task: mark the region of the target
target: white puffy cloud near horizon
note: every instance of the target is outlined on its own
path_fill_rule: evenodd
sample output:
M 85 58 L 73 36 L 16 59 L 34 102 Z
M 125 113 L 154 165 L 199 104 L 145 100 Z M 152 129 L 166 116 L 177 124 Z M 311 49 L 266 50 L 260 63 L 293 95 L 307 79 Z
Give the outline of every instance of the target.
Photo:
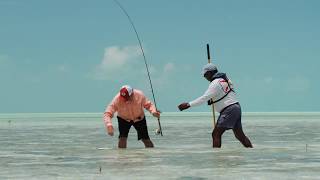
M 109 79 L 117 75 L 121 71 L 130 69 L 130 67 L 134 66 L 135 60 L 137 57 L 141 55 L 141 52 L 138 46 L 126 46 L 122 47 L 118 46 L 112 46 L 104 49 L 104 54 L 102 60 L 100 64 L 96 66 L 94 75 L 94 79 L 104 80 Z
M 139 46 L 135 46 L 131 45 L 132 46 L 112 46 L 104 48 L 104 54 L 102 59 L 100 63 L 95 68 L 93 78 L 97 80 L 102 80 L 129 79 L 142 77 L 147 76 L 147 74 L 143 60 L 142 52 Z M 174 72 L 175 66 L 173 62 L 167 62 L 162 66 L 157 66 L 150 64 L 148 64 L 149 71 L 156 84 L 162 84 L 170 80 L 169 75 Z M 118 75 L 121 74 L 121 76 Z
M 105 48 L 103 60 L 99 66 L 100 68 L 108 70 L 116 68 L 120 68 L 124 65 L 128 63 L 138 56 L 141 55 L 141 52 L 138 46 L 126 46 L 122 48 L 117 46 L 113 46 L 111 47 Z

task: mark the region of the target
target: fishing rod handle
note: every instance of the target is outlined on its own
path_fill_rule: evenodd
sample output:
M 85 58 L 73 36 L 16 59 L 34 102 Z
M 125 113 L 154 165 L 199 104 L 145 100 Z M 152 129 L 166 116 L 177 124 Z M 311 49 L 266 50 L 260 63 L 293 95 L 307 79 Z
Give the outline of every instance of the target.
M 210 51 L 209 44 L 207 44 L 207 53 L 208 61 L 210 58 Z

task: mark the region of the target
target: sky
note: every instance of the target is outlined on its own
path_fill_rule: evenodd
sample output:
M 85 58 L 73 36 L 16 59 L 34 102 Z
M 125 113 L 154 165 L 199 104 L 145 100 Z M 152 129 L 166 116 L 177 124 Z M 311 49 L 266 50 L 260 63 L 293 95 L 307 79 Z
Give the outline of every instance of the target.
M 163 0 L 159 1 L 141 0 L 119 0 L 131 17 L 140 36 L 150 72 L 158 109 L 164 112 L 176 112 L 178 104 L 190 101 L 202 95 L 208 87 L 208 83 L 201 74 L 202 67 L 207 63 L 206 44 L 210 44 L 212 62 L 217 65 L 220 72 L 225 72 L 232 81 L 244 112 L 299 112 L 320 111 L 320 104 L 316 101 L 320 100 L 320 84 L 318 80 L 320 63 L 320 0 L 228 0 L 223 1 L 213 0 Z M 134 88 L 142 90 L 149 99 L 153 101 L 149 82 L 141 51 L 135 34 L 126 16 L 113 0 L 54 0 L 0 0 L 0 113 L 40 113 L 73 112 L 102 112 L 123 85 L 128 84 Z M 188 110 L 190 112 L 212 110 L 205 104 Z

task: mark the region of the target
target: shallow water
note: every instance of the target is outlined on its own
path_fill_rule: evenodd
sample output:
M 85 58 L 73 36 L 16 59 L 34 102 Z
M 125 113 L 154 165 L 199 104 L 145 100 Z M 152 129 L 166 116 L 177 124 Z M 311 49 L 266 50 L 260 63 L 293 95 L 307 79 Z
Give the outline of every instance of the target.
M 153 117 L 147 117 L 150 136 L 156 147 L 152 149 L 145 149 L 142 143 L 136 140 L 137 136 L 133 127 L 130 132 L 128 142 L 128 148 L 124 150 L 117 149 L 117 131 L 114 137 L 106 136 L 100 114 L 88 113 L 73 114 L 0 114 L 0 179 L 127 179 L 181 179 L 186 180 L 195 179 L 199 180 L 206 179 L 320 179 L 320 113 L 245 113 L 243 117 L 243 129 L 254 145 L 254 149 L 246 149 L 235 139 L 231 131 L 227 131 L 222 137 L 222 149 L 212 149 L 211 139 L 212 123 L 211 113 L 164 113 L 161 119 L 164 136 L 158 136 L 153 133 L 158 124 Z M 117 125 L 114 120 L 115 130 Z

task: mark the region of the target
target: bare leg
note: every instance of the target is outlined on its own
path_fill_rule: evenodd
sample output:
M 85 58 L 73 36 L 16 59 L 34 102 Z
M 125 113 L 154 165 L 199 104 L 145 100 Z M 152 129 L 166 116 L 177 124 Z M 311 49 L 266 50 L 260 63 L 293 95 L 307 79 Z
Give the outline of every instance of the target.
M 244 147 L 249 148 L 253 148 L 253 147 L 250 141 L 245 135 L 242 129 L 243 128 L 235 128 L 237 129 L 233 129 L 234 134 L 237 139 L 242 143 Z
M 221 138 L 223 133 L 224 133 L 226 129 L 224 128 L 219 127 L 215 127 L 212 133 L 213 144 L 213 148 L 221 148 Z
M 153 148 L 154 146 L 151 140 L 149 139 L 142 139 L 143 144 L 144 142 L 145 148 Z
M 126 148 L 127 146 L 127 138 L 125 137 L 120 137 L 119 140 L 118 144 L 118 148 Z

